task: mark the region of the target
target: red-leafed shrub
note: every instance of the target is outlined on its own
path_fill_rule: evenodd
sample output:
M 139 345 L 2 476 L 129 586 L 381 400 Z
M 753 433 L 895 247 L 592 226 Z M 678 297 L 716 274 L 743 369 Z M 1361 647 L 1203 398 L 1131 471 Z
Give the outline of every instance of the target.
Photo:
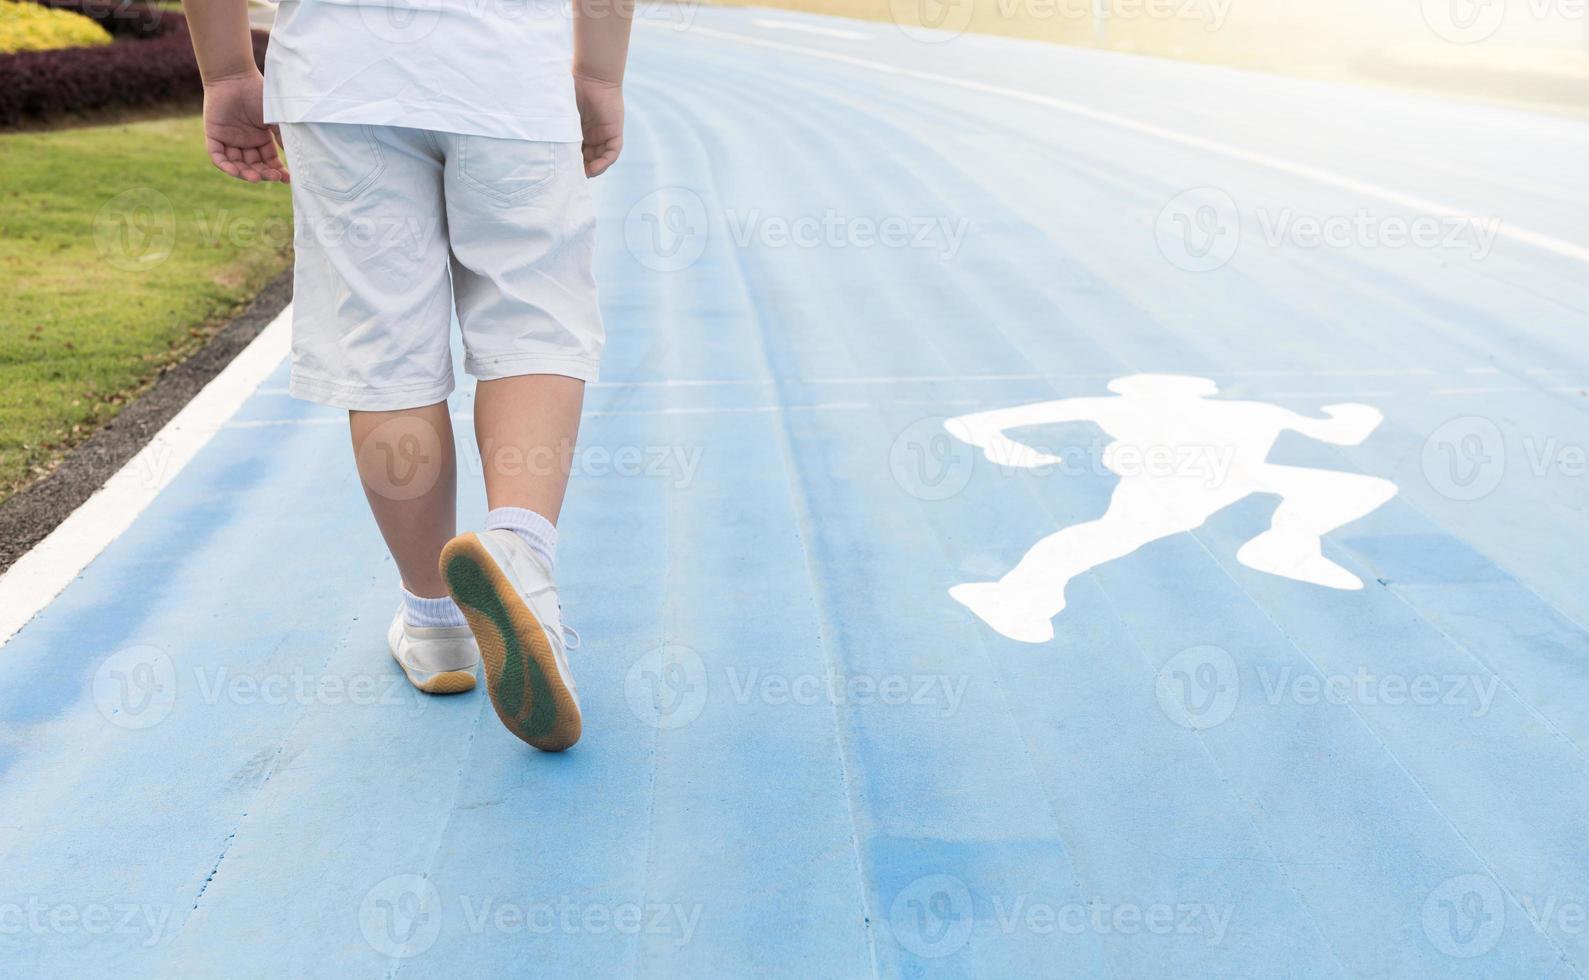
M 179 14 L 132 3 L 113 3 L 106 0 L 41 0 L 49 6 L 81 13 L 103 25 L 118 41 L 109 46 L 0 54 L 0 128 L 48 120 L 67 115 L 112 108 L 152 106 L 200 98 L 202 86 L 185 19 Z M 256 31 L 253 36 L 255 60 L 262 68 L 268 35 Z

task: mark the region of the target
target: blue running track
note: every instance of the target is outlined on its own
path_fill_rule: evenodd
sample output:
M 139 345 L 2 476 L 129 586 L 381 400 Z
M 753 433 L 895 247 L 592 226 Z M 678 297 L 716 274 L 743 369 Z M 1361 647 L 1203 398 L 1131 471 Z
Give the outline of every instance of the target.
M 538 755 L 502 730 L 482 693 L 433 699 L 410 692 L 383 646 L 397 579 L 363 504 L 339 414 L 290 400 L 283 365 L 159 498 L 0 653 L 0 975 L 29 976 L 621 977 L 1569 977 L 1589 973 L 1589 475 L 1589 123 L 1530 112 L 971 36 L 933 45 L 879 25 L 740 9 L 664 10 L 638 30 L 626 159 L 599 183 L 608 356 L 590 399 L 559 560 L 565 610 L 586 640 L 573 661 L 586 705 L 586 738 L 565 756 Z M 1109 380 L 1146 371 L 1212 378 L 1224 397 L 1267 402 L 1313 417 L 1336 402 L 1371 404 L 1385 421 L 1357 447 L 1283 435 L 1270 460 L 1393 480 L 1395 499 L 1325 538 L 1324 553 L 1367 585 L 1343 592 L 1246 568 L 1235 552 L 1267 526 L 1276 499 L 1258 495 L 1075 579 L 1050 643 L 1005 640 L 946 594 L 954 584 L 999 578 L 1043 535 L 1102 514 L 1114 484 L 1096 427 L 1054 424 L 1024 435 L 1041 445 L 1081 447 L 1062 473 L 1004 469 L 944 435 L 944 416 L 1107 392 Z M 465 527 L 484 513 L 473 450 L 463 451 Z M 1397 237 L 1421 218 L 1436 238 Z M 454 397 L 464 431 L 471 394 Z

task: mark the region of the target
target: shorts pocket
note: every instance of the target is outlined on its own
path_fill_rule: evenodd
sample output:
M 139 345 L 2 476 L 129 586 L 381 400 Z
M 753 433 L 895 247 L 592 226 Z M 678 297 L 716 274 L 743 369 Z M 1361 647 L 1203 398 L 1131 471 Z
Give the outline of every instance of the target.
M 460 150 L 460 172 L 467 182 L 502 203 L 523 202 L 536 188 L 552 179 L 556 170 L 555 144 L 549 142 L 491 138 L 471 135 L 463 138 Z
M 377 180 L 387 166 L 381 144 L 367 125 L 312 123 L 283 126 L 283 132 L 288 141 L 289 164 L 293 182 L 319 195 L 345 201 L 355 198 Z

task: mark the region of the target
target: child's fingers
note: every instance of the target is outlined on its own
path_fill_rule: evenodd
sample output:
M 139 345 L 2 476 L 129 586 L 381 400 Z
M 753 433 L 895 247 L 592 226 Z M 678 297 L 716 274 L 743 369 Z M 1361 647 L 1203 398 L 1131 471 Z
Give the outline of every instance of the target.
M 261 146 L 241 147 L 223 143 L 215 138 L 206 138 L 206 148 L 214 165 L 218 169 L 232 177 L 254 183 L 269 181 L 289 183 L 289 175 L 278 154 L 276 146 L 268 141 Z
M 267 161 L 260 147 L 245 147 L 243 151 L 245 167 L 247 171 L 250 182 L 267 181 L 273 181 L 278 179 L 276 171 Z
M 222 172 L 234 177 L 239 176 L 236 167 L 228 160 L 225 146 L 213 138 L 207 138 L 206 143 L 206 148 L 214 166 Z
M 285 183 L 289 181 L 289 173 L 274 144 L 268 144 L 261 148 L 262 166 L 271 173 L 270 179 L 278 180 Z
M 249 160 L 250 150 L 244 147 L 228 146 L 227 151 L 228 158 L 236 170 L 235 176 L 251 183 L 257 183 L 260 179 L 254 163 Z
M 586 174 L 588 178 L 593 178 L 602 174 L 615 162 L 619 154 L 620 146 L 616 141 L 609 141 L 596 147 L 586 147 Z
M 239 175 L 236 165 L 227 160 L 223 150 L 212 150 L 210 155 L 212 162 L 218 169 L 232 177 L 238 177 Z

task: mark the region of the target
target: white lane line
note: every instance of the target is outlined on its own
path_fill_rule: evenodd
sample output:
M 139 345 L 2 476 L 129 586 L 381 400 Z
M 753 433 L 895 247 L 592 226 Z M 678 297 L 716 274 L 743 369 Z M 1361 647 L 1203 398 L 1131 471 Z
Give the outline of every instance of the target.
M 617 416 L 670 416 L 736 414 L 761 414 L 794 411 L 859 410 L 873 409 L 880 406 L 866 402 L 830 402 L 826 403 L 732 407 L 704 407 L 621 410 L 607 410 L 595 409 L 584 414 L 584 418 L 597 418 Z
M 881 385 L 923 383 L 962 383 L 1067 380 L 1113 380 L 1131 372 L 1125 368 L 1104 372 L 1074 372 L 994 374 L 830 377 L 820 378 L 790 378 L 782 382 L 787 385 Z M 1455 372 L 1419 367 L 1399 368 L 1325 369 L 1258 369 L 1231 371 L 1191 370 L 1192 374 L 1230 380 L 1278 378 L 1371 377 L 1432 377 Z M 594 382 L 587 386 L 593 389 L 650 389 L 772 386 L 778 382 L 768 379 L 660 379 L 650 380 Z M 1500 370 L 1499 369 L 1462 369 L 1466 372 Z M 1539 369 L 1528 369 L 1530 374 L 1541 373 Z
M 107 482 L 45 538 L 15 562 L 0 578 L 0 648 L 68 586 L 107 546 L 123 533 L 212 437 L 221 430 L 262 381 L 270 375 L 290 352 L 290 304 Z
M 789 411 L 862 410 L 882 407 L 868 402 L 828 402 L 785 405 L 677 407 L 626 410 L 622 409 L 611 410 L 593 409 L 582 412 L 582 419 L 588 419 L 618 416 L 670 416 L 773 413 Z M 251 419 L 227 422 L 225 428 L 247 429 L 289 426 L 346 426 L 346 415 L 316 415 L 283 419 Z M 457 412 L 450 415 L 455 422 L 473 423 L 472 413 Z
M 1461 208 L 1297 162 L 1132 119 L 1075 102 L 983 82 L 902 67 L 845 54 L 695 25 L 689 33 L 794 53 L 892 75 L 896 75 L 1047 107 L 1150 137 L 1207 152 L 1381 200 L 1402 208 L 1440 217 L 1471 219 L 1472 213 Z M 1503 222 L 1494 231 L 1498 237 L 1589 265 L 1589 246 Z
M 964 383 L 1069 380 L 1112 380 L 1131 372 L 1123 368 L 1105 372 L 1075 372 L 987 374 L 959 374 L 790 378 L 781 383 L 788 385 L 883 385 L 925 383 Z M 1473 368 L 1442 370 L 1419 367 L 1400 368 L 1308 369 L 1258 369 L 1231 371 L 1196 370 L 1191 373 L 1220 380 L 1333 377 L 1429 377 L 1459 373 L 1500 373 L 1499 368 Z M 730 379 L 657 379 L 590 382 L 586 387 L 595 390 L 770 387 L 780 382 L 770 379 Z M 259 388 L 258 395 L 289 396 L 291 391 L 285 387 Z M 1528 368 L 1528 374 L 1575 374 L 1571 371 L 1559 372 L 1550 369 Z M 459 395 L 467 400 L 471 392 L 460 390 Z
M 1007 399 L 960 398 L 956 399 L 890 399 L 879 401 L 841 401 L 777 405 L 668 407 L 635 409 L 588 409 L 581 415 L 584 420 L 612 417 L 678 416 L 742 414 L 837 410 L 872 411 L 904 406 L 918 407 L 1004 404 Z M 1243 393 L 1240 397 L 1273 400 L 1385 399 L 1402 397 L 1463 396 L 1499 394 L 1577 393 L 1584 390 L 1578 386 L 1539 388 L 1498 386 L 1494 387 L 1442 388 L 1413 391 L 1374 390 L 1323 390 Z M 228 422 L 225 428 L 246 429 L 291 426 L 342 426 L 346 424 L 345 414 L 273 419 L 249 419 Z M 472 413 L 456 411 L 451 417 L 457 422 L 472 423 Z
M 758 18 L 751 21 L 754 25 L 765 28 L 805 33 L 847 40 L 869 40 L 875 36 L 870 33 L 853 30 L 816 26 L 789 20 L 766 18 Z
M 1541 388 L 1511 387 L 1451 387 L 1431 389 L 1423 394 L 1430 396 L 1461 396 L 1483 394 L 1545 392 L 1571 394 L 1580 393 L 1585 390 L 1583 386 L 1553 386 Z
M 871 376 L 816 378 L 792 378 L 785 380 L 785 384 L 822 385 L 836 385 L 851 384 L 876 385 L 914 383 L 1042 380 L 1047 377 L 1095 378 L 1114 378 L 1121 372 L 1071 374 L 1047 376 L 1035 373 L 957 375 Z M 594 382 L 588 387 L 600 389 L 715 387 L 768 386 L 778 383 L 771 379 L 662 379 L 647 381 Z

